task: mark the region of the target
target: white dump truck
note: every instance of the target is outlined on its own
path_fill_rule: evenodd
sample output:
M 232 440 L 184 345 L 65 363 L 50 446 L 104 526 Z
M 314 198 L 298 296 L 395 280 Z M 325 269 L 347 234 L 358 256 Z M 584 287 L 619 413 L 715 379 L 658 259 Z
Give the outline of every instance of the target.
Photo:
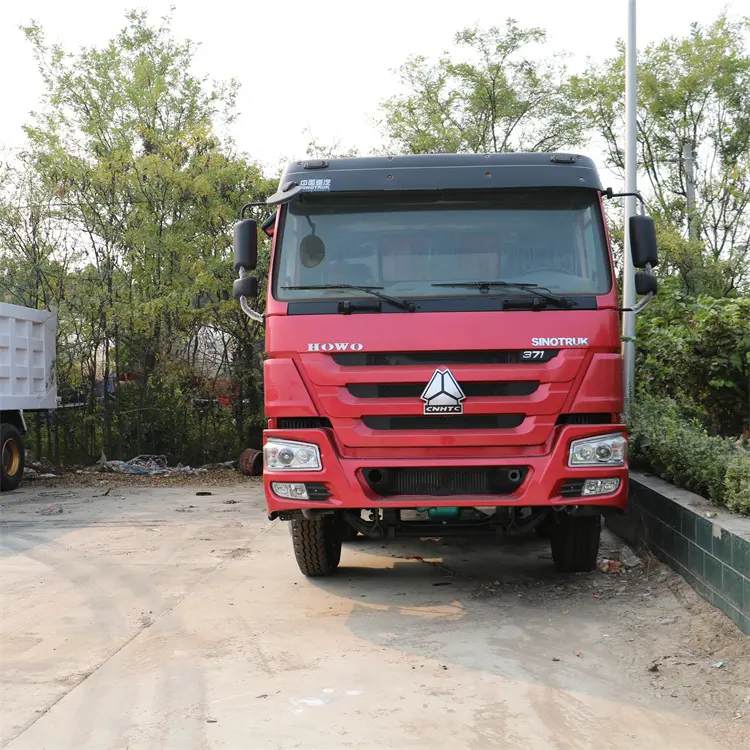
M 27 431 L 23 412 L 55 409 L 57 402 L 57 389 L 55 368 L 57 319 L 56 314 L 0 302 L 0 491 L 10 491 L 18 486 L 23 476 L 25 459 L 24 437 Z

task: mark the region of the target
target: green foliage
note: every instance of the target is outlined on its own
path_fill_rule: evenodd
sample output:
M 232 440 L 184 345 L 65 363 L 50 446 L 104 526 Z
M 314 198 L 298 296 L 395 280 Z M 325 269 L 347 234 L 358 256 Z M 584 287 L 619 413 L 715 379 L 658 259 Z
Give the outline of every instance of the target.
M 147 390 L 135 382 L 122 384 L 117 398 L 121 418 L 115 421 L 113 433 L 114 444 L 119 447 L 118 453 L 128 457 L 144 454 L 165 455 L 171 465 L 183 464 L 195 466 L 236 457 L 248 444 L 260 445 L 263 426 L 256 420 L 250 420 L 242 435 L 237 431 L 236 409 L 221 402 L 213 385 L 186 372 L 178 375 L 151 378 Z M 64 408 L 52 413 L 50 425 L 43 425 L 40 438 L 42 454 L 65 465 L 79 465 L 93 458 L 99 458 L 99 454 L 89 457 L 90 439 L 93 432 L 95 446 L 109 458 L 116 457 L 105 452 L 103 446 L 104 409 L 98 402 L 91 413 L 87 408 Z M 35 451 L 35 420 L 30 418 L 31 437 L 28 446 Z
M 116 440 L 124 446 L 124 454 L 130 456 L 141 454 L 166 454 L 172 465 L 179 463 L 197 465 L 237 456 L 242 448 L 235 428 L 232 409 L 217 402 L 215 390 L 189 373 L 189 371 L 162 378 L 152 378 L 144 395 L 137 383 L 127 384 L 121 388 L 120 396 L 122 417 L 133 417 L 142 412 L 145 419 L 123 418 L 118 422 L 123 434 L 115 433 Z
M 68 272 L 75 255 L 74 247 L 66 227 L 57 220 L 54 204 L 56 197 L 29 163 L 23 157 L 13 166 L 0 167 L 0 247 L 0 300 L 10 299 L 32 308 L 48 306 L 54 298 L 62 295 L 62 280 Z M 3 253 L 4 248 L 12 251 Z
M 102 47 L 84 48 L 73 54 L 46 43 L 42 30 L 34 24 L 25 29 L 45 86 L 44 105 L 26 128 L 29 145 L 22 162 L 27 170 L 6 180 L 0 219 L 0 286 L 12 300 L 33 306 L 59 306 L 58 369 L 60 392 L 66 397 L 79 390 L 87 395 L 86 415 L 78 444 L 81 455 L 96 459 L 102 446 L 108 457 L 125 457 L 134 448 L 156 447 L 152 437 L 172 435 L 173 424 L 160 421 L 159 414 L 182 410 L 192 414 L 200 394 L 180 386 L 188 371 L 202 378 L 201 399 L 217 396 L 219 381 L 232 381 L 257 415 L 260 398 L 262 331 L 242 314 L 231 295 L 233 273 L 230 254 L 232 226 L 244 202 L 258 200 L 272 190 L 262 171 L 223 134 L 233 118 L 237 83 L 210 85 L 192 73 L 195 44 L 174 40 L 168 17 L 160 26 L 150 25 L 146 12 L 131 12 L 124 30 Z M 240 400 L 213 440 L 213 447 L 244 441 L 254 420 Z M 190 418 L 184 427 L 193 437 L 181 444 L 188 453 L 204 438 L 199 421 Z M 94 395 L 96 384 L 109 378 L 116 384 L 100 408 Z M 133 392 L 137 393 L 138 408 L 132 408 Z M 208 355 L 204 341 L 214 339 Z
M 654 396 L 642 391 L 633 404 L 629 426 L 631 466 L 650 470 L 666 480 L 738 512 L 750 513 L 750 452 L 737 446 L 734 440 L 709 435 L 697 420 L 687 418 L 673 399 Z
M 540 60 L 527 54 L 530 46 L 543 44 L 547 33 L 539 28 L 523 29 L 510 18 L 504 28 L 465 29 L 456 33 L 454 54 L 444 53 L 436 64 L 421 56 L 412 57 L 397 71 L 406 94 L 389 98 L 381 104 L 383 128 L 393 150 L 404 153 L 471 152 L 476 153 L 518 151 L 554 150 L 579 141 L 581 121 L 566 92 L 567 76 L 564 65 L 556 58 Z
M 727 466 L 725 481 L 725 499 L 727 507 L 731 510 L 750 514 L 750 456 L 741 456 L 730 460 Z
M 323 142 L 308 129 L 307 133 L 309 140 L 306 151 L 306 155 L 312 159 L 326 159 L 349 158 L 359 157 L 361 154 L 357 148 L 344 148 L 340 139 L 335 140 L 331 142 Z
M 649 197 L 650 209 L 660 224 L 664 273 L 678 273 L 689 291 L 721 295 L 750 284 L 750 71 L 750 51 L 747 46 L 750 18 L 732 22 L 723 13 L 709 26 L 694 24 L 685 38 L 670 37 L 640 52 L 638 74 L 638 164 L 643 192 Z M 591 63 L 585 74 L 571 77 L 571 94 L 588 126 L 607 149 L 609 166 L 620 173 L 624 168 L 624 47 L 621 43 L 616 58 Z M 688 216 L 686 176 L 682 155 L 685 144 L 696 153 L 695 170 L 696 203 Z M 697 230 L 695 239 L 686 239 L 689 220 Z
M 637 320 L 638 354 L 637 382 L 651 394 L 674 398 L 682 408 L 698 418 L 712 432 L 735 437 L 750 429 L 750 298 L 733 298 L 691 297 L 681 289 L 676 280 L 664 282 L 658 296 Z

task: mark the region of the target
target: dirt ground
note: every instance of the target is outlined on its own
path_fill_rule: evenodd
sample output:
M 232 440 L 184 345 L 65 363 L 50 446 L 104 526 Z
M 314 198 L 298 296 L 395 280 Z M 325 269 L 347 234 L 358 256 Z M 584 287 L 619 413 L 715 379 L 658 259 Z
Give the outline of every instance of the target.
M 739 749 L 750 747 L 750 640 L 669 571 L 648 557 L 626 574 L 556 575 L 545 542 L 534 538 L 513 544 L 419 540 L 382 544 L 361 540 L 347 544 L 337 577 L 307 581 L 295 567 L 287 525 L 266 520 L 260 484 L 231 472 L 210 473 L 174 483 L 164 479 L 89 476 L 32 482 L 0 498 L 0 746 L 9 750 L 91 750 L 311 748 L 439 748 L 548 750 Z M 601 554 L 617 559 L 622 543 L 607 534 Z

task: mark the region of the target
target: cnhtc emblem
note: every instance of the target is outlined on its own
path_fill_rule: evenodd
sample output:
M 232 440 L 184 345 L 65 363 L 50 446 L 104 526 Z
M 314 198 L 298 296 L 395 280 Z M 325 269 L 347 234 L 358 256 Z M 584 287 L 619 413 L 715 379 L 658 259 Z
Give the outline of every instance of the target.
M 424 402 L 424 414 L 463 414 L 463 402 L 466 397 L 458 383 L 450 371 L 437 369 L 420 397 Z

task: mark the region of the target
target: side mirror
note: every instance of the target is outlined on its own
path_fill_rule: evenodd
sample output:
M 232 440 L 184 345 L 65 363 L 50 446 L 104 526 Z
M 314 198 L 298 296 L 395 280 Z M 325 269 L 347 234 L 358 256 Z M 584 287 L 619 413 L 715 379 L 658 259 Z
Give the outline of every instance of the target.
M 234 268 L 236 272 L 242 268 L 249 269 L 253 269 L 257 266 L 258 251 L 257 222 L 253 219 L 244 219 L 237 224 L 234 229 Z
M 632 258 L 634 266 L 638 268 L 654 267 L 658 265 L 658 253 L 655 229 L 653 218 L 646 216 L 637 215 L 629 217 L 629 232 Z
M 656 276 L 646 273 L 637 273 L 635 276 L 635 290 L 637 295 L 641 296 L 649 294 L 656 294 L 658 289 L 658 281 Z
M 244 276 L 244 277 L 236 279 L 233 284 L 233 297 L 238 300 L 242 297 L 253 299 L 257 298 L 258 294 L 258 278 L 253 276 Z

